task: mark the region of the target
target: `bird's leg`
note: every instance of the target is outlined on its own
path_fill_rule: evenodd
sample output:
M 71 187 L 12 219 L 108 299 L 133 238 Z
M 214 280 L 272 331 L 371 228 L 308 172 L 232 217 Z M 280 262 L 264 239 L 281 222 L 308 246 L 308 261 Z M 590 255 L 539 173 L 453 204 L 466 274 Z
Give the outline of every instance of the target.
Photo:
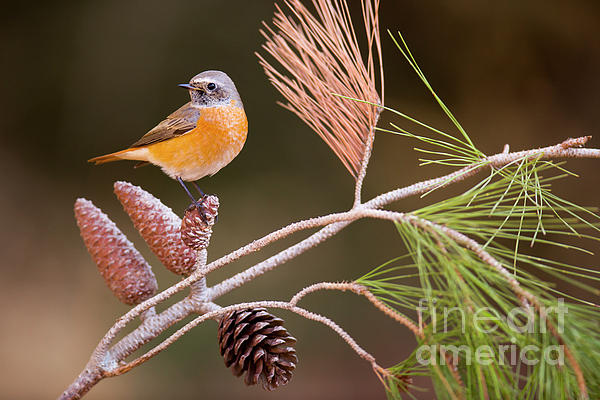
M 193 181 L 191 182 L 194 187 L 198 193 L 199 193 L 202 198 L 206 196 L 204 192 L 203 192 L 195 181 Z
M 180 177 L 176 177 L 177 180 L 181 185 L 184 189 L 185 191 L 192 201 L 193 204 L 197 204 L 197 202 L 196 198 L 192 195 L 187 187 Z
M 190 207 L 194 207 L 198 210 L 203 221 L 207 224 L 206 211 L 207 211 L 203 201 L 205 196 L 196 184 L 193 181 L 192 183 L 200 193 L 202 197 L 198 200 L 192 195 L 187 187 L 181 178 L 177 176 L 177 181 L 179 182 L 186 192 L 192 201 Z

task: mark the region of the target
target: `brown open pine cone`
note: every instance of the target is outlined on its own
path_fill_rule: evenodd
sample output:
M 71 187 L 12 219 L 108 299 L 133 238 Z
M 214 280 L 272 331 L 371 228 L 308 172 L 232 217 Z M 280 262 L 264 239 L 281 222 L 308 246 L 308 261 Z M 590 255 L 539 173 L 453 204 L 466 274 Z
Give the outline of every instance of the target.
M 218 330 L 218 338 L 221 354 L 224 358 L 225 365 L 230 368 L 236 377 L 246 373 L 244 381 L 247 385 L 254 385 L 260 381 L 264 389 L 270 391 L 288 383 L 298 360 L 294 346 L 296 339 L 289 335 L 286 329 L 282 326 L 284 321 L 267 312 L 263 307 L 229 312 L 221 320 Z

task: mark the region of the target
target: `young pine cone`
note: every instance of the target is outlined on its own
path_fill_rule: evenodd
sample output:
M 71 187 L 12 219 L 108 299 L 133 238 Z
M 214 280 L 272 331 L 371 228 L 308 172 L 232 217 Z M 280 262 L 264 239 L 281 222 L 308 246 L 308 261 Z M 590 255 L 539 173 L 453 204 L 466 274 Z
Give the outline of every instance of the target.
M 219 201 L 217 196 L 208 195 L 203 197 L 200 203 L 200 208 L 193 204 L 186 210 L 181 226 L 181 239 L 187 246 L 195 250 L 202 250 L 208 247 L 212 232 L 212 228 L 215 222 L 218 213 Z
M 221 354 L 224 358 L 225 365 L 230 368 L 236 377 L 246 373 L 244 381 L 248 385 L 255 385 L 260 380 L 264 389 L 270 391 L 288 383 L 298 360 L 294 346 L 296 339 L 290 336 L 287 331 L 282 325 L 284 321 L 267 312 L 264 308 L 251 309 L 229 312 L 221 320 L 218 330 L 218 338 Z
M 394 374 L 395 383 L 396 385 L 396 389 L 401 393 L 408 393 L 413 384 L 413 376 L 408 374 Z

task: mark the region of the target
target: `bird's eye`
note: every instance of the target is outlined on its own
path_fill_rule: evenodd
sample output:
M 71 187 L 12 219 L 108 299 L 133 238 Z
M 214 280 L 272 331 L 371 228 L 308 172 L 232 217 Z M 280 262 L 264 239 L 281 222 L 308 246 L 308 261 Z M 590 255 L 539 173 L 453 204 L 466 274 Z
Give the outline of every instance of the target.
M 211 82 L 211 83 L 208 84 L 207 87 L 208 90 L 212 91 L 216 89 L 216 84 Z

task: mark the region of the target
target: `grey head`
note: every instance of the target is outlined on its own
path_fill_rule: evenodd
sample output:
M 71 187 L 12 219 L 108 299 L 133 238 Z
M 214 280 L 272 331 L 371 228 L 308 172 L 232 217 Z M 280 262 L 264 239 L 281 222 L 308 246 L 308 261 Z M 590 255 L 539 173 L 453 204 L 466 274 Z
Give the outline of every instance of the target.
M 233 99 L 235 101 L 234 105 L 238 107 L 243 108 L 241 99 L 233 82 L 228 75 L 221 71 L 209 70 L 200 73 L 192 78 L 188 84 L 180 84 L 179 86 L 187 88 L 189 91 L 192 105 L 198 107 L 212 107 L 223 104 L 230 104 Z

